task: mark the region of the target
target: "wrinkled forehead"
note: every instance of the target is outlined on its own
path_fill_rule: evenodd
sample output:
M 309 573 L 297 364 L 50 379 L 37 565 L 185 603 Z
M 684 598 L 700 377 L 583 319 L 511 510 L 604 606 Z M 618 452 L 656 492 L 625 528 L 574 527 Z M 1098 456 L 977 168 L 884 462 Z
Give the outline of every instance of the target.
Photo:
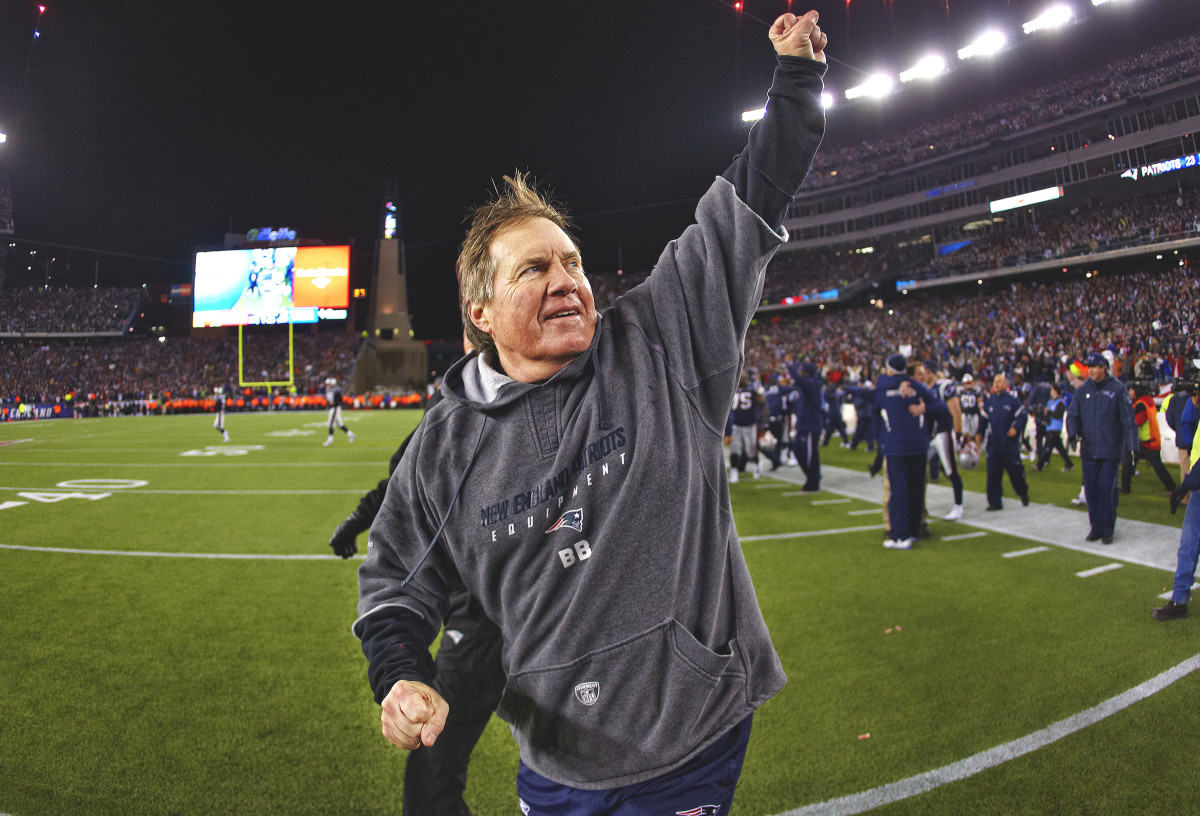
M 492 258 L 497 265 L 497 271 L 529 261 L 580 256 L 578 248 L 567 233 L 551 220 L 541 217 L 534 217 L 507 225 L 496 233 L 489 246 Z

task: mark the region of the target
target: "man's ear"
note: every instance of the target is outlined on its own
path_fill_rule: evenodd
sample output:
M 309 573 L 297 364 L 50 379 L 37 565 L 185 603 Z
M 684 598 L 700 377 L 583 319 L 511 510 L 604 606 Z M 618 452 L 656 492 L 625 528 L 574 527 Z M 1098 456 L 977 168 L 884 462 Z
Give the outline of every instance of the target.
M 478 329 L 486 334 L 491 335 L 490 318 L 484 306 L 473 302 L 469 306 L 469 315 L 472 322 Z

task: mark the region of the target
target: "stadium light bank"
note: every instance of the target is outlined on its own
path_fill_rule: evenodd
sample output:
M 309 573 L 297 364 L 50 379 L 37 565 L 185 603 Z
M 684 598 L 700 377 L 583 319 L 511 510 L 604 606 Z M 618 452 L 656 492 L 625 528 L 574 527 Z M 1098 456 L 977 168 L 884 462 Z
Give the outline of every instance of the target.
M 995 30 L 987 30 L 969 44 L 957 52 L 958 58 L 964 60 L 979 56 L 989 56 L 1000 52 L 1006 45 L 1007 39 L 1002 32 Z
M 1055 5 L 1031 20 L 1023 24 L 1023 31 L 1028 34 L 1044 29 L 1057 28 L 1067 24 L 1073 19 L 1074 13 L 1071 8 L 1065 5 Z
M 741 115 L 741 121 L 747 124 L 751 124 L 762 119 L 765 115 L 766 107 L 744 111 Z M 826 92 L 821 94 L 821 102 L 823 109 L 828 109 L 834 106 L 834 98 L 831 94 Z
M 845 95 L 848 100 L 864 96 L 879 98 L 886 96 L 894 86 L 894 81 L 890 76 L 883 74 L 875 74 L 867 79 L 864 83 L 846 90 Z
M 911 68 L 898 74 L 900 81 L 905 83 L 913 80 L 934 78 L 944 73 L 947 69 L 945 58 L 937 54 L 931 54 L 921 59 Z

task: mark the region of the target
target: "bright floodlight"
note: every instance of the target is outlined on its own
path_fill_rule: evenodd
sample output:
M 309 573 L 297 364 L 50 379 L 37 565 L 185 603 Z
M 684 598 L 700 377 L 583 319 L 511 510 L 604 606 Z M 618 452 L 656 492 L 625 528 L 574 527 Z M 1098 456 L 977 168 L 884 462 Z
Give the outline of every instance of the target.
M 765 114 L 765 107 L 746 111 L 741 114 L 741 118 L 744 123 L 753 123 L 763 118 Z
M 1006 38 L 1004 34 L 995 30 L 989 30 L 978 37 L 968 45 L 957 52 L 959 59 L 963 60 L 978 56 L 988 56 L 999 52 L 1006 44 Z
M 933 78 L 945 72 L 946 68 L 946 61 L 941 55 L 933 54 L 923 58 L 911 68 L 899 74 L 900 82 L 908 82 L 915 79 Z
M 847 99 L 854 99 L 860 96 L 867 96 L 878 98 L 885 96 L 890 92 L 894 84 L 892 78 L 883 74 L 877 74 L 870 77 L 862 84 L 846 90 L 845 95 Z
M 4 132 L 0 132 L 0 144 L 4 144 L 7 140 L 7 136 Z
M 833 95 L 827 92 L 823 92 L 821 95 L 821 104 L 823 109 L 829 109 L 833 107 L 834 103 L 834 99 Z
M 1024 24 L 1023 29 L 1025 33 L 1029 34 L 1042 29 L 1059 27 L 1071 21 L 1074 12 L 1066 5 L 1056 5 Z
M 1113 2 L 1115 0 L 1091 0 L 1092 6 L 1097 7 L 1108 4 L 1109 2 Z

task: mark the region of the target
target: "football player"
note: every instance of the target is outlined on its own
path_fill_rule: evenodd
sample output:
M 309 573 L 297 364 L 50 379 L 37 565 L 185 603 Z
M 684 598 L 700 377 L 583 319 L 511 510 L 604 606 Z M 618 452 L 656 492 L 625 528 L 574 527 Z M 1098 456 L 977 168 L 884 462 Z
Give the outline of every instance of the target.
M 321 446 L 330 446 L 333 442 L 335 426 L 346 433 L 349 443 L 354 443 L 355 434 L 347 428 L 342 419 L 341 406 L 343 402 L 343 394 L 335 378 L 331 377 L 325 381 L 326 390 L 325 395 L 329 407 L 328 420 L 328 436 Z
M 226 389 L 222 386 L 217 386 L 214 390 L 214 399 L 216 415 L 214 421 L 214 429 L 218 431 L 222 436 L 224 441 L 229 442 L 229 436 L 225 428 L 226 394 Z

